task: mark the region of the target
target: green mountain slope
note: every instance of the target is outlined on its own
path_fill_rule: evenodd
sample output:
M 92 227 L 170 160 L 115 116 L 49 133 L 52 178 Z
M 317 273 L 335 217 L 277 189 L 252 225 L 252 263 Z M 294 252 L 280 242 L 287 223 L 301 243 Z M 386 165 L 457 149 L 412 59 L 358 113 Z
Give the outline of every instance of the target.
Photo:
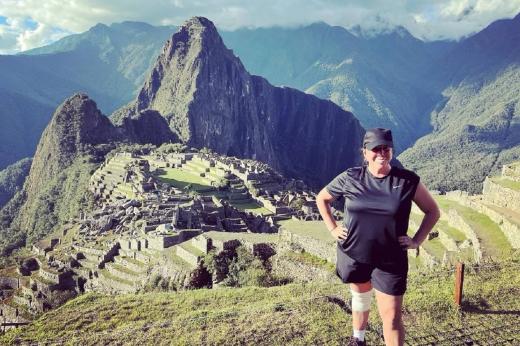
M 21 189 L 25 180 L 25 179 L 29 172 L 32 161 L 32 158 L 25 158 L 9 166 L 0 172 L 0 209 L 13 197 L 15 193 Z
M 520 67 L 510 67 L 484 84 L 465 82 L 447 91 L 448 102 L 437 112 L 432 113 L 435 131 L 417 141 L 415 145 L 400 155 L 399 159 L 405 166 L 416 171 L 430 188 L 446 191 L 459 189 L 478 194 L 482 189 L 482 183 L 486 175 L 497 173 L 502 165 L 520 159 L 520 96 L 518 92 L 520 84 Z

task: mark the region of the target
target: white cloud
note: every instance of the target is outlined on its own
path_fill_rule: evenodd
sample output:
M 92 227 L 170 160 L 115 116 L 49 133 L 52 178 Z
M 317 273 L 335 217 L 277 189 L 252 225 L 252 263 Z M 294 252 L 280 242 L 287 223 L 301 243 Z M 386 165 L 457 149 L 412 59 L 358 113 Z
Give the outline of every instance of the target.
M 22 0 L 0 0 L 0 15 L 8 18 L 9 23 L 0 24 L 0 52 L 17 51 L 42 45 L 59 36 L 55 33 L 71 32 L 83 32 L 99 22 L 109 24 L 126 20 L 143 21 L 155 25 L 181 24 L 185 20 L 196 15 L 208 17 L 220 28 L 231 30 L 240 27 L 297 26 L 319 21 L 323 21 L 333 25 L 348 27 L 359 25 L 367 27 L 371 30 L 385 29 L 389 26 L 402 25 L 415 35 L 426 39 L 449 38 L 455 39 L 480 30 L 493 21 L 502 18 L 510 18 L 520 12 L 520 0 L 392 0 L 245 0 L 150 0 L 145 3 L 141 0 Z M 37 23 L 36 27 L 27 25 L 26 20 L 31 20 Z

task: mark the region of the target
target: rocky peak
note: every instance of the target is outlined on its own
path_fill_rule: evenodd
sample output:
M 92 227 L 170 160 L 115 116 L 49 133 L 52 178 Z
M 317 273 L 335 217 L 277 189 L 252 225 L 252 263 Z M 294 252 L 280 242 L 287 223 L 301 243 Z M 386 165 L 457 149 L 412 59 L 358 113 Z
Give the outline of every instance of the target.
M 170 129 L 182 142 L 194 147 L 208 147 L 222 154 L 259 160 L 267 163 L 288 176 L 305 179 L 309 183 L 319 185 L 347 167 L 359 161 L 358 155 L 363 129 L 353 115 L 329 101 L 322 100 L 294 89 L 273 87 L 263 78 L 249 74 L 239 59 L 224 44 L 214 25 L 207 18 L 195 17 L 185 22 L 165 45 L 148 78 L 134 103 L 114 114 L 113 118 L 120 124 L 125 124 L 125 118 L 135 119 L 138 114 L 148 109 L 156 111 L 165 118 Z
M 85 146 L 104 143 L 117 138 L 115 129 L 108 119 L 98 109 L 96 103 L 84 94 L 75 94 L 66 100 L 57 108 L 50 122 L 44 131 L 37 147 L 27 182 L 28 191 L 35 189 L 43 182 L 50 179 L 66 167 L 83 151 Z
M 193 17 L 182 25 L 179 29 L 166 43 L 161 54 L 157 60 L 148 79 L 139 93 L 135 105 L 135 113 L 150 108 L 158 111 L 166 118 L 172 130 L 184 141 L 190 141 L 190 131 L 187 119 L 188 105 L 193 101 L 194 95 L 198 88 L 197 83 L 198 78 L 205 66 L 211 65 L 215 66 L 223 64 L 223 60 L 234 65 L 238 63 L 240 71 L 245 71 L 239 60 L 225 46 L 213 23 L 204 17 Z

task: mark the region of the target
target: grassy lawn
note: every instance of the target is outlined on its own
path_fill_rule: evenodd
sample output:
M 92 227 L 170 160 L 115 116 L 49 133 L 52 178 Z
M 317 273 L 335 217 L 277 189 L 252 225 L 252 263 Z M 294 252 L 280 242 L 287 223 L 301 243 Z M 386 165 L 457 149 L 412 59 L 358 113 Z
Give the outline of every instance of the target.
M 204 256 L 204 252 L 197 248 L 191 244 L 191 241 L 187 241 L 177 245 L 179 246 L 191 253 L 197 256 Z
M 137 276 L 140 274 L 122 265 L 114 263 L 111 263 L 110 266 L 111 266 L 118 271 L 129 275 Z
M 463 232 L 453 227 L 449 226 L 447 222 L 443 220 L 439 220 L 435 228 L 436 228 L 441 232 L 442 232 L 446 234 L 456 242 L 461 242 L 465 240 L 467 238 Z
M 137 197 L 133 190 L 132 189 L 131 185 L 127 183 L 120 183 L 122 184 L 118 184 L 115 190 L 116 190 L 125 196 L 129 199 L 136 199 Z
M 230 201 L 230 204 L 234 206 L 236 208 L 242 211 L 251 212 L 255 214 L 266 215 L 273 214 L 273 212 L 265 208 L 256 202 L 240 203 Z
M 495 211 L 503 216 L 505 216 L 509 221 L 518 225 L 520 225 L 520 212 L 515 211 L 505 208 L 489 204 L 485 204 L 485 206 Z
M 503 187 L 508 188 L 515 191 L 520 191 L 520 182 L 515 181 L 505 178 L 499 177 L 498 177 L 491 178 L 492 181 L 502 186 Z
M 508 257 L 511 253 L 512 249 L 507 239 L 497 224 L 492 221 L 489 217 L 470 208 L 461 205 L 442 196 L 436 196 L 436 199 L 442 209 L 447 212 L 451 208 L 455 209 L 464 219 L 467 224 L 474 230 L 481 243 L 482 251 L 484 257 L 491 256 L 494 258 L 501 258 Z
M 443 258 L 444 254 L 446 250 L 445 248 L 438 238 L 435 238 L 430 240 L 426 240 L 421 244 L 424 248 L 429 254 L 433 256 L 441 262 Z
M 282 220 L 277 223 L 282 227 L 296 234 L 317 239 L 323 241 L 334 243 L 335 240 L 327 229 L 323 221 L 304 221 L 289 219 L 291 220 Z
M 336 266 L 333 264 L 319 257 L 304 251 L 302 252 L 286 251 L 288 252 L 284 252 L 283 256 L 315 267 L 320 267 L 332 272 L 332 273 L 336 273 Z
M 106 270 L 106 269 L 97 270 L 99 271 L 97 272 L 102 276 L 108 279 L 115 281 L 131 286 L 133 286 L 133 282 L 130 281 L 119 277 L 114 275 Z
M 167 183 L 177 188 L 182 189 L 191 183 L 193 190 L 198 191 L 205 191 L 213 189 L 205 178 L 199 176 L 193 173 L 185 171 L 181 169 L 173 168 L 165 168 L 160 170 L 160 172 L 156 177 L 162 182 Z
M 88 293 L 73 300 L 58 309 L 48 312 L 26 327 L 9 331 L 0 337 L 1 344 L 72 344 L 91 345 L 104 344 L 139 345 L 146 344 L 171 345 L 341 345 L 351 333 L 351 320 L 349 308 L 350 293 L 347 284 L 307 283 L 268 288 L 207 289 L 174 293 L 151 293 L 108 296 L 96 293 Z M 404 305 L 404 321 L 407 332 L 407 345 L 462 345 L 467 338 L 471 338 L 474 344 L 483 345 L 498 339 L 498 344 L 518 344 L 520 337 L 518 333 L 520 302 L 517 298 L 520 280 L 518 262 L 515 267 L 483 269 L 475 273 L 466 271 L 462 310 L 453 306 L 453 273 L 411 273 Z M 367 334 L 367 345 L 383 345 L 380 333 L 381 323 L 373 302 Z

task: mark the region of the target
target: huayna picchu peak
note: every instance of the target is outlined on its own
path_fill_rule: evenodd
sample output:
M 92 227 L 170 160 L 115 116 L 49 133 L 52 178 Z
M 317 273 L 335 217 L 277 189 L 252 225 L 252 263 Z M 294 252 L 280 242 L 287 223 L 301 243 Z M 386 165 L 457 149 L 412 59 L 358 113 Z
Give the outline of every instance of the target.
M 303 179 L 313 185 L 324 183 L 347 166 L 359 162 L 359 151 L 363 129 L 353 115 L 333 103 L 291 88 L 274 87 L 265 79 L 248 73 L 240 60 L 224 44 L 212 22 L 203 17 L 194 17 L 183 24 L 165 45 L 142 89 L 134 102 L 114 113 L 112 117 L 115 123 L 122 124 L 123 118 L 135 116 L 138 112 L 148 109 L 156 110 L 166 119 L 172 131 L 187 145 L 199 148 L 208 147 L 222 154 L 255 159 L 269 164 L 286 175 Z

